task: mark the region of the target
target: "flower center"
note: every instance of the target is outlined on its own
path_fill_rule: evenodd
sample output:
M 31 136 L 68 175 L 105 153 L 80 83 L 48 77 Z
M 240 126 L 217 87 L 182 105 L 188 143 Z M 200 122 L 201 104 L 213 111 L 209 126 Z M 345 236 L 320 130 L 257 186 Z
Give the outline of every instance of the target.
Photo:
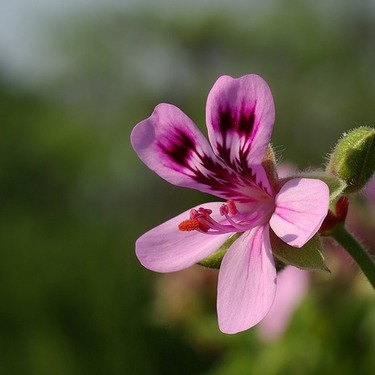
M 192 209 L 190 212 L 190 218 L 181 222 L 178 226 L 179 231 L 191 231 L 196 230 L 199 232 L 209 234 L 221 234 L 235 232 L 243 232 L 269 220 L 270 214 L 270 204 L 266 205 L 266 210 L 260 208 L 249 214 L 241 214 L 234 201 L 228 199 L 227 203 L 222 204 L 219 210 L 220 218 L 216 221 L 212 216 L 213 210 L 201 207 L 198 209 Z

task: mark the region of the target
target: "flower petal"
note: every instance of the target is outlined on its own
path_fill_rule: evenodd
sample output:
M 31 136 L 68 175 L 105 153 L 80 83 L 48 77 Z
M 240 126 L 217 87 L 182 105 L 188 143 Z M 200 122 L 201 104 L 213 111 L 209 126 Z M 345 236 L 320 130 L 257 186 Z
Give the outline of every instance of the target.
M 318 230 L 328 212 L 329 202 L 329 190 L 327 185 L 318 179 L 296 178 L 285 183 L 275 198 L 275 210 L 270 220 L 270 226 L 279 238 L 288 244 L 294 247 L 302 247 Z
M 235 241 L 226 254 L 223 259 L 219 273 L 218 288 L 217 306 L 219 326 L 221 331 L 225 333 L 233 334 L 250 328 L 262 320 L 269 310 L 273 302 L 276 290 L 276 271 L 270 245 L 269 234 L 269 225 L 254 228 L 250 231 L 244 233 L 240 238 Z
M 222 76 L 215 83 L 208 96 L 206 110 L 206 119 L 209 138 L 216 154 L 241 175 L 255 175 L 251 167 L 262 163 L 271 135 L 275 117 L 274 103 L 271 92 L 266 82 L 259 76 L 251 74 L 235 79 L 229 76 Z M 266 189 L 270 189 L 266 178 L 265 182 L 261 180 Z
M 131 142 L 140 159 L 152 170 L 169 182 L 175 185 L 196 189 L 226 199 L 234 199 L 243 200 L 243 196 L 250 197 L 255 201 L 259 200 L 259 196 L 262 192 L 259 188 L 249 186 L 248 179 L 244 178 L 226 166 L 213 152 L 207 140 L 192 121 L 183 112 L 173 105 L 165 104 L 160 104 L 155 109 L 151 116 L 138 124 L 133 130 L 131 136 Z
M 190 209 L 147 232 L 136 241 L 136 255 L 143 266 L 155 272 L 174 272 L 188 267 L 202 260 L 217 250 L 233 233 L 218 235 L 209 235 L 194 231 L 187 232 L 178 230 L 178 225 L 184 220 L 189 218 Z M 220 220 L 219 210 L 222 203 L 206 203 L 202 206 L 213 211 L 211 217 L 216 220 Z M 196 210 L 201 206 L 196 206 Z
M 292 315 L 306 293 L 309 286 L 309 272 L 297 268 L 292 266 L 288 266 L 281 272 L 277 275 L 277 289 L 275 299 L 270 310 L 264 319 L 261 321 L 257 327 L 260 335 L 263 340 L 268 341 L 276 340 L 286 329 Z

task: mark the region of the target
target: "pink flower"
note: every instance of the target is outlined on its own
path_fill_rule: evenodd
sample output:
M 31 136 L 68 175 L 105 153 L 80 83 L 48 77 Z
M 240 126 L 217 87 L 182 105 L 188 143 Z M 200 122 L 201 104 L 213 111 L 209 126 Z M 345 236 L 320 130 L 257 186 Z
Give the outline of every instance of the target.
M 247 75 L 237 79 L 227 76 L 220 77 L 214 85 L 208 96 L 206 108 L 206 120 L 210 145 L 194 123 L 177 107 L 167 104 L 158 105 L 150 117 L 136 125 L 131 136 L 132 145 L 142 161 L 152 170 L 172 184 L 195 189 L 212 194 L 227 201 L 206 203 L 189 210 L 145 233 L 136 241 L 136 254 L 142 264 L 148 269 L 159 272 L 172 272 L 186 268 L 202 260 L 213 253 L 234 234 L 243 233 L 230 247 L 222 261 L 218 279 L 217 311 L 220 330 L 225 333 L 236 333 L 250 328 L 264 318 L 273 303 L 276 290 L 276 272 L 269 236 L 270 227 L 285 243 L 297 248 L 301 247 L 316 233 L 328 211 L 329 193 L 327 185 L 318 179 L 297 178 L 272 186 L 261 164 L 270 140 L 274 121 L 274 105 L 271 92 L 265 81 L 257 75 Z

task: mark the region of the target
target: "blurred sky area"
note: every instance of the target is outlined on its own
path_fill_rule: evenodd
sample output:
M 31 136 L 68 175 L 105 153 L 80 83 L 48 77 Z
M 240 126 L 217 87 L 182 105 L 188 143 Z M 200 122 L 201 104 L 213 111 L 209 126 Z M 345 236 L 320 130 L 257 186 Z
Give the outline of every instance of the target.
M 156 17 L 160 17 L 177 15 L 184 18 L 199 17 L 211 12 L 224 12 L 228 15 L 239 18 L 240 22 L 247 22 L 253 19 L 260 19 L 269 13 L 278 2 L 277 0 L 256 0 L 252 1 L 240 0 L 196 0 L 184 1 L 162 0 L 151 1 L 145 0 L 36 0 L 18 0 L 8 1 L 2 0 L 0 7 L 0 67 L 12 76 L 19 77 L 30 82 L 43 81 L 49 78 L 49 74 L 55 75 L 61 66 L 55 56 L 51 55 L 51 28 L 55 23 L 63 25 L 70 17 L 77 22 L 107 12 L 113 15 L 116 11 L 125 12 L 141 11 L 149 13 L 155 13 Z M 307 4 L 319 12 L 321 17 L 334 22 L 336 17 L 340 17 L 341 10 L 353 3 L 348 0 L 336 0 L 320 1 L 306 0 L 302 2 Z M 365 0 L 355 4 L 354 8 L 360 9 L 366 4 L 366 12 L 375 12 L 375 0 Z M 249 11 L 251 15 L 248 19 Z
M 105 1 L 99 0 L 67 0 L 63 1 L 57 0 L 16 0 L 12 1 L 2 1 L 0 16 L 0 61 L 2 69 L 15 76 L 21 75 L 23 79 L 30 80 L 40 79 L 44 80 L 46 71 L 55 74 L 59 65 L 55 59 L 47 56 L 48 46 L 50 39 L 50 28 L 55 23 L 63 22 L 72 17 L 78 20 L 95 16 L 99 12 L 114 12 L 118 10 L 123 12 L 137 10 L 156 11 L 171 15 L 176 11 L 185 13 L 188 18 L 200 12 L 210 12 L 212 8 L 238 11 L 247 2 L 243 0 L 225 1 L 214 0 L 181 2 L 168 0 L 149 1 L 145 0 L 109 0 Z M 270 0 L 252 2 L 253 7 L 258 7 L 265 8 Z

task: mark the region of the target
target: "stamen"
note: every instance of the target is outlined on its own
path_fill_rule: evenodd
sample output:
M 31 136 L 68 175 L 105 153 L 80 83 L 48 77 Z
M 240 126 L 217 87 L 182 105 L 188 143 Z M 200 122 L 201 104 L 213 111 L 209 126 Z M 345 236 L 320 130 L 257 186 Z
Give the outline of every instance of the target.
M 178 229 L 181 231 L 192 231 L 198 229 L 200 226 L 200 222 L 196 219 L 195 219 L 191 218 L 193 219 L 188 219 L 183 221 L 178 225 Z
M 206 209 L 202 207 L 201 206 L 198 210 L 198 212 L 200 215 L 207 216 L 211 215 L 213 211 L 210 209 Z
M 201 219 L 198 219 L 199 225 L 199 231 L 204 232 L 208 232 L 211 227 L 209 222 L 203 218 L 199 218 Z
M 219 211 L 220 211 L 220 215 L 223 216 L 224 216 L 228 215 L 229 209 L 228 211 L 228 206 L 226 204 L 222 204 Z
M 234 202 L 235 201 L 229 200 L 227 202 L 227 206 L 230 214 L 232 215 L 236 215 L 238 212 L 237 208 Z
M 225 215 L 225 216 L 228 221 L 233 227 L 239 231 L 244 231 L 248 229 L 248 225 L 244 225 L 240 223 L 235 222 L 234 220 L 229 217 L 229 215 Z
M 254 226 L 249 223 L 249 219 L 255 219 L 258 215 L 257 211 L 248 217 L 242 215 L 238 210 L 235 203 L 230 199 L 226 204 L 222 204 L 219 209 L 221 216 L 225 217 L 228 223 L 220 223 L 211 217 L 212 210 L 201 207 L 197 209 L 192 209 L 190 212 L 190 218 L 181 222 L 178 226 L 179 231 L 191 231 L 196 230 L 202 233 L 213 234 L 221 234 L 233 232 L 243 232 Z M 233 216 L 233 218 L 229 216 L 229 214 Z
M 199 212 L 197 210 L 193 209 L 191 209 L 190 212 L 190 219 L 194 219 L 200 216 Z

